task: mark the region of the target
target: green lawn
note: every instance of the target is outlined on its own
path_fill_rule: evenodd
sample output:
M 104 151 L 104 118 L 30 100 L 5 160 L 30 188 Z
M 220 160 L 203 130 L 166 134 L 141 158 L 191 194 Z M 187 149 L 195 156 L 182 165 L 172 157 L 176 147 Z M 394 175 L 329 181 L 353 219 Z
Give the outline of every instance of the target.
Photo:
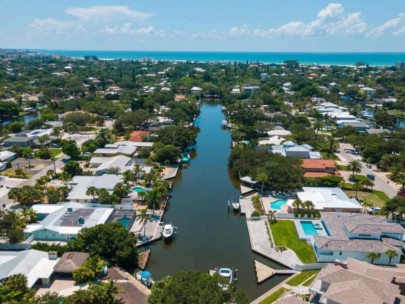
M 383 207 L 385 206 L 385 200 L 383 200 L 377 195 L 373 192 L 365 191 L 358 191 L 358 195 L 357 193 L 358 198 L 362 200 L 362 201 L 366 201 L 372 204 L 373 206 L 382 208 Z M 344 192 L 350 197 L 355 197 L 355 191 L 351 190 L 345 190 Z
M 350 171 L 349 168 L 349 166 L 345 165 L 338 165 L 336 166 L 338 170 L 343 171 Z
M 277 290 L 272 294 L 260 303 L 261 304 L 269 304 L 273 303 L 280 298 L 282 294 L 287 290 L 283 287 Z
M 293 221 L 285 220 L 281 220 L 276 223 L 270 225 L 272 232 L 274 240 L 276 246 L 283 246 L 287 247 L 295 252 L 300 260 L 304 263 L 316 263 L 316 258 L 312 247 L 304 241 L 299 240 Z
M 61 153 L 62 153 L 62 149 L 60 148 L 53 148 L 49 149 L 50 153 L 52 156 L 53 157 L 55 157 Z
M 316 276 L 320 271 L 321 270 L 312 270 L 308 271 L 304 271 L 299 274 L 288 281 L 286 283 L 291 286 L 297 286 L 305 282 L 304 286 L 308 286 L 312 283 Z M 307 280 L 310 278 L 311 278 L 311 280 Z
M 384 192 L 377 190 L 374 189 L 372 190 L 373 194 L 374 194 L 378 197 L 385 202 L 389 201 L 390 199 Z
M 320 152 L 320 153 L 322 157 L 322 159 L 328 159 L 340 161 L 340 159 L 335 155 L 337 154 L 332 153 L 334 154 L 329 154 L 325 152 Z

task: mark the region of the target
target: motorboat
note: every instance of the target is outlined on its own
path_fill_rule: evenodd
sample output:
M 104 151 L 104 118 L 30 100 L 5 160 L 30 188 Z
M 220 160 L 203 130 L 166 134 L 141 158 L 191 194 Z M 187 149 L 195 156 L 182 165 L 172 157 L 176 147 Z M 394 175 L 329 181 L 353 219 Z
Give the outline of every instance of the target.
M 227 120 L 223 120 L 221 123 L 221 125 L 223 128 L 227 128 L 228 127 L 228 123 Z
M 218 271 L 219 276 L 222 278 L 218 285 L 221 289 L 225 291 L 228 290 L 229 287 L 233 280 L 233 273 L 232 269 L 228 268 L 220 268 Z
M 239 202 L 238 201 L 234 201 L 233 200 L 232 205 L 233 210 L 238 211 L 240 210 L 240 206 L 241 207 Z
M 162 234 L 164 239 L 168 239 L 172 238 L 175 233 L 176 229 L 176 227 L 175 227 L 171 224 L 166 224 L 163 229 L 163 233 Z
M 154 281 L 150 272 L 148 271 L 138 271 L 135 276 L 137 280 L 141 282 L 144 285 L 149 288 L 152 287 L 155 282 Z

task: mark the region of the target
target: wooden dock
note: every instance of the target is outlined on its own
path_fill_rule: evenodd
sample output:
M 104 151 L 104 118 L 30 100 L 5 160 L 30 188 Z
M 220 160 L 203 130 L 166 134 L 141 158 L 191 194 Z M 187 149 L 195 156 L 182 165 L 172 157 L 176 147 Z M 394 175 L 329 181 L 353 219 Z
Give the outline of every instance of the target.
M 291 274 L 295 274 L 298 272 L 296 271 L 291 269 L 283 270 L 278 269 L 274 269 L 256 260 L 254 262 L 256 271 L 257 281 L 259 283 L 261 283 L 266 280 L 277 274 L 286 274 L 284 275 Z
M 146 267 L 151 251 L 150 249 L 148 250 L 147 250 L 138 254 L 138 267 L 142 270 L 144 270 Z

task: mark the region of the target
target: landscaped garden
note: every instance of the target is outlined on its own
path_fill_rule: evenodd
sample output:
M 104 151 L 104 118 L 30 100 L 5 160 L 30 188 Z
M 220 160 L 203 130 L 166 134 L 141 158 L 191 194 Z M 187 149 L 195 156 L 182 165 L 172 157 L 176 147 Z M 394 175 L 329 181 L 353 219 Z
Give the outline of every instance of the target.
M 312 247 L 304 241 L 300 240 L 298 237 L 295 226 L 293 222 L 288 220 L 279 220 L 278 222 L 270 225 L 275 245 L 287 247 L 295 252 L 299 259 L 304 263 L 316 263 L 316 258 Z
M 291 286 L 298 286 L 302 284 L 305 286 L 310 286 L 315 279 L 320 270 L 310 270 L 308 271 L 304 271 L 299 274 L 295 276 L 286 283 L 287 284 Z

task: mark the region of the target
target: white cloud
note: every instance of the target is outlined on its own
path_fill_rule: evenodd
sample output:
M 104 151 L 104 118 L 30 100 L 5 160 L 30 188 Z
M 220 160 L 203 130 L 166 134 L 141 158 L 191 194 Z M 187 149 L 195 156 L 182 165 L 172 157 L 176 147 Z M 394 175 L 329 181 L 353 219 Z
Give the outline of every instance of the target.
M 133 23 L 129 22 L 131 23 L 125 23 L 121 25 L 115 26 L 105 26 L 103 30 L 100 31 L 103 33 L 110 34 L 114 34 L 135 35 L 150 35 L 152 34 L 157 35 L 162 37 L 166 34 L 165 33 L 164 31 L 159 31 L 155 30 L 153 26 L 141 27 L 134 27 Z
M 46 32 L 47 33 L 51 32 L 59 34 L 64 33 L 62 32 L 69 29 L 72 27 L 72 23 L 60 21 L 52 18 L 48 18 L 46 19 L 36 19 L 28 26 L 30 30 L 36 31 L 40 33 Z
M 395 36 L 400 36 L 405 34 L 405 14 L 401 13 L 398 17 L 391 19 L 387 21 L 383 24 L 374 28 L 367 33 L 367 37 L 375 38 L 379 38 L 381 37 L 388 32 L 392 32 Z
M 137 11 L 132 9 L 127 6 L 93 6 L 89 7 L 74 7 L 68 8 L 65 12 L 70 15 L 74 16 L 84 21 L 99 21 L 100 19 L 105 22 L 106 21 L 110 21 L 119 18 L 125 17 L 134 20 L 143 21 L 153 16 L 153 14 L 144 12 Z
M 344 10 L 344 8 L 342 4 L 338 3 L 330 3 L 326 8 L 321 10 L 318 14 L 318 18 L 322 18 L 321 19 L 329 17 L 335 17 L 340 15 L 343 14 Z

